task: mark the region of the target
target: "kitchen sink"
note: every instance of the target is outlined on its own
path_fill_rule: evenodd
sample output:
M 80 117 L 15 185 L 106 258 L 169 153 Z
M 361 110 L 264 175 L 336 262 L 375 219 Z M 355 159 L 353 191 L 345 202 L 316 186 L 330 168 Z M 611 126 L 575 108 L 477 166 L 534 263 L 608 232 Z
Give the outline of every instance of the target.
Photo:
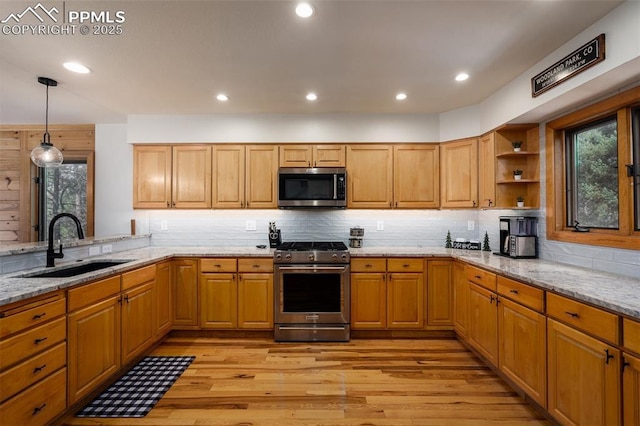
M 71 277 L 111 267 L 133 261 L 131 260 L 95 260 L 97 261 L 88 262 L 73 266 L 57 268 L 49 271 L 37 273 L 22 275 L 21 278 L 50 278 Z

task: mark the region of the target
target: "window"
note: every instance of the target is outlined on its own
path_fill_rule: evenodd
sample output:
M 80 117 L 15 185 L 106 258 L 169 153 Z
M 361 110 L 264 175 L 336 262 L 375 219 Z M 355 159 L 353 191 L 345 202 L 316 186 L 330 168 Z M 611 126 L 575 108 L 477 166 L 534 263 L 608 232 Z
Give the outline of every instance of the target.
M 56 168 L 38 168 L 38 178 L 37 220 L 40 225 L 37 228 L 37 240 L 42 241 L 48 240 L 48 226 L 52 218 L 59 213 L 66 212 L 75 215 L 81 222 L 85 236 L 93 236 L 93 167 L 94 157 L 93 153 L 65 151 L 63 164 Z M 54 229 L 54 241 L 60 240 L 64 241 L 77 238 L 76 224 L 70 219 L 64 218 L 58 221 Z
M 633 175 L 633 188 L 634 210 L 634 231 L 640 231 L 640 105 L 632 110 L 632 131 L 633 161 L 632 165 L 627 166 L 627 174 Z
M 554 240 L 636 250 L 640 249 L 640 90 L 639 86 L 552 121 L 546 124 L 546 151 L 547 239 Z
M 573 226 L 578 224 L 582 227 L 594 228 L 619 229 L 619 222 L 618 159 L 618 152 L 617 124 L 616 115 L 601 121 L 566 132 L 566 145 L 567 159 L 566 163 L 567 179 L 567 226 Z

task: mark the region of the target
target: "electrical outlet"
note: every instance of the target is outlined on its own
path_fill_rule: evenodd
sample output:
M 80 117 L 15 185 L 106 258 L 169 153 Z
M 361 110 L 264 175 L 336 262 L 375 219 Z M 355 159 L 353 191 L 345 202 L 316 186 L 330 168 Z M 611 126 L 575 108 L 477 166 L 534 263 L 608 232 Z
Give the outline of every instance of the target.
M 383 231 L 384 229 L 384 224 L 383 220 L 378 220 L 377 223 L 377 231 Z
M 161 231 L 167 231 L 168 229 L 168 224 L 167 220 L 161 220 L 161 224 L 160 225 Z
M 469 220 L 468 223 L 468 230 L 474 230 L 475 228 L 475 221 L 471 220 Z
M 113 252 L 112 251 L 112 245 L 110 244 L 106 244 L 102 246 L 102 253 L 104 254 Z
M 89 256 L 95 256 L 99 255 L 101 250 L 99 246 L 94 246 L 96 247 L 89 247 Z
M 256 220 L 246 220 L 245 226 L 245 230 L 248 231 L 256 231 L 257 227 L 256 222 Z

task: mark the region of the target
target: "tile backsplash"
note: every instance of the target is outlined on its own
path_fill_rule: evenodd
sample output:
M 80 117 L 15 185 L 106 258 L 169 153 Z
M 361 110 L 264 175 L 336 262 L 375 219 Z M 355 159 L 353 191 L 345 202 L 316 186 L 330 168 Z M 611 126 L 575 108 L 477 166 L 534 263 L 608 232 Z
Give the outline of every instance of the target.
M 448 229 L 453 238 L 478 239 L 478 213 L 471 210 L 419 210 L 397 211 L 367 210 L 214 210 L 185 212 L 155 211 L 137 214 L 136 221 L 140 233 L 152 233 L 152 245 L 164 246 L 179 245 L 208 246 L 240 246 L 268 244 L 268 223 L 275 221 L 282 234 L 283 241 L 341 241 L 348 245 L 350 227 L 364 227 L 363 247 L 386 246 L 443 247 Z M 256 221 L 256 231 L 246 231 L 246 221 Z M 474 230 L 468 230 L 468 221 L 474 221 Z M 378 221 L 382 222 L 383 230 L 377 230 Z
M 136 212 L 137 233 L 152 234 L 151 245 L 160 246 L 243 246 L 268 244 L 268 223 L 274 221 L 282 233 L 283 241 L 341 241 L 348 245 L 350 227 L 364 227 L 363 247 L 391 246 L 418 247 L 444 247 L 447 231 L 451 232 L 452 238 L 474 239 L 482 242 L 485 232 L 488 234 L 492 251 L 498 250 L 500 216 L 526 215 L 538 216 L 539 258 L 636 277 L 640 277 L 640 252 L 547 241 L 545 237 L 545 219 L 542 210 L 345 210 L 213 210 L 191 211 L 161 210 Z M 256 221 L 256 231 L 246 231 L 246 221 Z M 382 221 L 384 230 L 377 231 L 378 221 Z M 470 222 L 473 222 L 473 230 L 468 230 Z

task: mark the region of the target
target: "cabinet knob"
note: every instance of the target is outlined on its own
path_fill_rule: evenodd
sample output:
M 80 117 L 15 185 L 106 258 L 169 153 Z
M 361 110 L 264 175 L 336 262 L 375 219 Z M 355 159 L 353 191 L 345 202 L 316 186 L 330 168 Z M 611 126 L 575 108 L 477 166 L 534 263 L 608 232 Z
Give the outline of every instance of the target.
M 43 313 L 34 315 L 32 318 L 34 320 L 40 319 L 41 318 L 45 316 L 46 314 L 46 312 Z
M 565 310 L 565 314 L 566 314 L 572 317 L 573 318 L 578 318 L 579 316 L 579 314 L 577 313 L 566 311 Z
M 511 288 L 510 293 L 518 294 L 518 290 L 512 289 Z
M 47 340 L 49 338 L 45 337 L 43 338 L 38 338 L 34 340 L 34 344 L 37 345 L 40 343 L 41 343 Z

